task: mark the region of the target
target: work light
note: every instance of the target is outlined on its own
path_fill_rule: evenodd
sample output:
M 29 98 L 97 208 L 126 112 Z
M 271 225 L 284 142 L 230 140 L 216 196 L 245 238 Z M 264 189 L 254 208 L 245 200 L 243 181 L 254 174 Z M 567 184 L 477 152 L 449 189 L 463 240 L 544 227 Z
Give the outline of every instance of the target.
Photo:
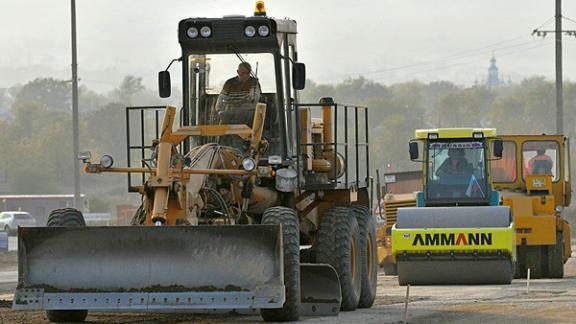
M 251 26 L 246 26 L 244 32 L 247 37 L 254 37 L 256 33 L 256 31 L 255 27 Z
M 190 38 L 197 38 L 199 33 L 197 28 L 195 27 L 189 27 L 187 31 L 187 36 Z

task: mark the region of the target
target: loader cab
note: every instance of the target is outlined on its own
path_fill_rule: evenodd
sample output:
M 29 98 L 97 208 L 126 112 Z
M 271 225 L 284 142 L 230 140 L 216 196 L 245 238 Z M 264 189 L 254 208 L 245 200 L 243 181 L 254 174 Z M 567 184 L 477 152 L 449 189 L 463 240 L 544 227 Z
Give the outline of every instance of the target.
M 490 205 L 492 197 L 490 182 L 489 168 L 490 152 L 489 148 L 491 141 L 486 135 L 492 136 L 492 130 L 466 129 L 438 129 L 436 130 L 425 130 L 417 131 L 417 141 L 421 142 L 423 154 L 421 162 L 423 162 L 424 186 L 423 197 L 425 206 L 460 206 L 464 205 L 475 206 Z
M 513 191 L 524 192 L 528 191 L 529 181 L 542 181 L 538 179 L 549 178 L 551 188 L 549 192 L 560 207 L 565 207 L 569 205 L 572 197 L 570 165 L 569 139 L 561 135 L 542 135 L 507 135 L 501 136 L 504 147 L 504 153 L 502 159 L 492 163 L 492 172 L 495 189 L 505 192 Z
M 178 36 L 182 51 L 182 68 L 183 106 L 180 119 L 182 125 L 218 125 L 245 124 L 251 128 L 256 102 L 252 102 L 248 107 L 233 107 L 225 110 L 217 109 L 218 98 L 223 86 L 228 79 L 236 77 L 239 63 L 248 62 L 252 68 L 251 78 L 257 78 L 261 91 L 258 101 L 267 104 L 267 110 L 263 137 L 267 143 L 268 151 L 261 156 L 265 162 L 267 156 L 281 156 L 283 159 L 294 154 L 293 136 L 295 119 L 291 106 L 298 101 L 298 91 L 304 88 L 305 72 L 304 64 L 297 62 L 296 31 L 296 21 L 288 19 L 275 19 L 260 15 L 251 17 L 239 16 L 228 16 L 221 18 L 191 18 L 180 21 L 178 29 Z M 210 142 L 215 139 L 199 138 L 192 138 L 193 143 L 185 143 L 185 148 Z M 158 79 L 162 97 L 167 95 L 161 91 L 166 86 L 165 75 Z

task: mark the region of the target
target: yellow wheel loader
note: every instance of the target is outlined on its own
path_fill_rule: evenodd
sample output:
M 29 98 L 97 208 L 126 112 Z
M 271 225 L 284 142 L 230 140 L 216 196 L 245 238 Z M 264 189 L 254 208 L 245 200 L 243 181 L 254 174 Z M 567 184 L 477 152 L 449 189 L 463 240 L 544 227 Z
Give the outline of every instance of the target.
M 45 309 L 50 321 L 83 321 L 88 311 L 162 311 L 211 312 L 216 311 L 259 312 L 265 321 L 295 321 L 302 315 L 336 315 L 340 311 L 372 306 L 376 294 L 377 262 L 375 222 L 369 210 L 372 184 L 369 169 L 367 107 L 341 105 L 326 97 L 316 104 L 299 103 L 299 90 L 304 89 L 305 65 L 297 61 L 296 21 L 266 17 L 262 2 L 257 2 L 255 17 L 229 16 L 221 18 L 191 18 L 180 21 L 177 33 L 183 55 L 174 61 L 182 62 L 183 107 L 127 107 L 127 167 L 114 167 L 112 157 L 104 154 L 98 161 L 83 153 L 84 170 L 89 173 L 128 173 L 129 191 L 142 195 L 142 205 L 134 216 L 132 226 L 86 227 L 81 212 L 74 209 L 53 210 L 46 227 L 19 228 L 19 278 L 12 307 L 23 310 Z M 252 77 L 259 86 L 236 91 L 218 90 L 243 61 L 252 64 Z M 159 73 L 160 97 L 170 97 L 170 78 L 168 69 Z
M 398 208 L 396 222 L 391 229 L 392 253 L 397 269 L 398 278 L 401 285 L 450 284 L 509 284 L 513 278 L 516 256 L 514 228 L 509 206 L 500 206 L 500 194 L 491 187 L 491 161 L 502 156 L 502 141 L 497 138 L 494 129 L 454 128 L 417 130 L 415 139 L 410 142 L 410 160 L 422 162 L 423 168 L 423 191 L 416 194 L 416 208 Z
M 494 186 L 501 193 L 503 205 L 510 206 L 515 220 L 517 254 L 518 258 L 516 276 L 520 278 L 526 277 L 528 268 L 532 278 L 562 278 L 564 274 L 564 264 L 571 255 L 571 227 L 562 214 L 565 207 L 569 206 L 572 193 L 570 177 L 570 155 L 568 139 L 561 135 L 507 135 L 502 137 L 504 148 L 502 160 L 494 161 L 492 166 Z

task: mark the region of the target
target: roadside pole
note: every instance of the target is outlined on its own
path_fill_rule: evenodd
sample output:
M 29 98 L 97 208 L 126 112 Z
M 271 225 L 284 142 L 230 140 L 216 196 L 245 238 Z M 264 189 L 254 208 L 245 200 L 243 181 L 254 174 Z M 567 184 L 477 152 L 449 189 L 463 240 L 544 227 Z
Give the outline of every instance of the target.
M 76 9 L 75 0 L 71 0 L 71 29 L 72 61 L 72 108 L 73 130 L 73 146 L 74 184 L 74 207 L 82 211 L 83 206 L 80 201 L 80 164 L 78 159 L 79 147 L 79 128 L 78 105 L 78 86 L 77 63 L 76 25 Z

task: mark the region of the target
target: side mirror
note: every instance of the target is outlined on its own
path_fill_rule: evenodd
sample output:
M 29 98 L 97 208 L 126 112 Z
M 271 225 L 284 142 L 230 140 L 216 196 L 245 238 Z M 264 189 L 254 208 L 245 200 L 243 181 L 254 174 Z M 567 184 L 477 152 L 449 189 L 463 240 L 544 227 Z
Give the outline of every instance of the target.
M 159 95 L 161 98 L 165 98 L 170 97 L 171 93 L 171 82 L 170 75 L 169 71 L 165 70 L 167 71 L 160 71 L 158 74 L 158 79 Z
M 411 142 L 410 141 L 409 146 L 410 159 L 413 161 L 417 160 L 419 157 L 419 150 L 418 143 L 416 142 Z
M 498 158 L 502 158 L 503 154 L 503 141 L 499 139 L 498 140 L 494 140 L 493 145 L 494 157 Z
M 303 90 L 305 87 L 306 72 L 305 65 L 304 63 L 295 62 L 294 64 L 293 62 L 292 75 L 292 85 L 294 89 L 299 90 Z

